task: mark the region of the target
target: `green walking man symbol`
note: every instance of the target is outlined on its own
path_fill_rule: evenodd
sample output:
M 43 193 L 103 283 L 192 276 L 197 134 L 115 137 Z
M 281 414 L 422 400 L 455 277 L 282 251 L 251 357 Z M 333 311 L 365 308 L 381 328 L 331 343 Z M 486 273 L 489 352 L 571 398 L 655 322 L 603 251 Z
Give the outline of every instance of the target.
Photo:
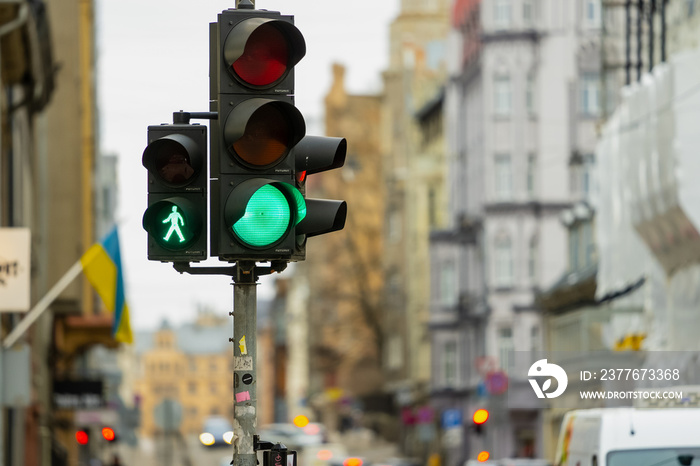
M 163 240 L 168 241 L 173 233 L 174 231 L 179 236 L 180 242 L 184 242 L 185 239 L 180 229 L 180 225 L 184 227 L 184 219 L 177 210 L 177 206 L 173 206 L 172 211 L 167 218 L 162 221 L 162 223 L 166 223 L 170 222 L 172 224 Z

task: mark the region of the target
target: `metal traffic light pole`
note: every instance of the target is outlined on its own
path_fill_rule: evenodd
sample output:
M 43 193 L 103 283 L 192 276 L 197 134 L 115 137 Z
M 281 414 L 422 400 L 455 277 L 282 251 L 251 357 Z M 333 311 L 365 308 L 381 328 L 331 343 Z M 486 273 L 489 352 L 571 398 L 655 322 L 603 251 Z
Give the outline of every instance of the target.
M 256 450 L 257 404 L 257 322 L 256 295 L 257 279 L 255 271 L 255 262 L 240 261 L 237 265 L 237 273 L 233 280 L 234 293 L 233 324 L 234 362 L 233 378 L 235 403 L 234 402 L 234 440 L 234 453 L 232 462 L 233 466 L 256 466 L 257 462 Z
M 270 266 L 257 266 L 254 261 L 238 261 L 235 266 L 223 267 L 192 267 L 186 262 L 177 262 L 173 264 L 175 270 L 181 273 L 208 275 L 227 275 L 233 278 L 233 311 L 229 313 L 233 318 L 233 355 L 234 368 L 233 373 L 234 403 L 233 430 L 233 457 L 230 464 L 234 466 L 257 466 L 257 451 L 264 451 L 264 466 L 286 466 L 286 454 L 292 454 L 296 466 L 296 452 L 287 450 L 286 446 L 266 441 L 260 441 L 256 435 L 257 417 L 257 288 L 259 276 L 283 271 L 287 266 L 287 261 L 271 261 Z

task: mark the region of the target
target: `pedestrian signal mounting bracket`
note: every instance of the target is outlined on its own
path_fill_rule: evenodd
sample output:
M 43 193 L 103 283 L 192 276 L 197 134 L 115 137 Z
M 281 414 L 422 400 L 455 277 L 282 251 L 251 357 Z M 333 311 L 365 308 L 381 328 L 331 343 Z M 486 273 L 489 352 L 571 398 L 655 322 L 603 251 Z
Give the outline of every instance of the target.
M 192 267 L 189 262 L 173 262 L 173 268 L 180 273 L 186 273 L 194 275 L 221 275 L 233 277 L 235 282 L 243 283 L 247 282 L 252 283 L 256 282 L 259 276 L 283 272 L 287 267 L 287 261 L 279 260 L 281 261 L 271 261 L 269 266 L 258 266 L 254 261 L 239 261 L 236 265 L 225 267 Z

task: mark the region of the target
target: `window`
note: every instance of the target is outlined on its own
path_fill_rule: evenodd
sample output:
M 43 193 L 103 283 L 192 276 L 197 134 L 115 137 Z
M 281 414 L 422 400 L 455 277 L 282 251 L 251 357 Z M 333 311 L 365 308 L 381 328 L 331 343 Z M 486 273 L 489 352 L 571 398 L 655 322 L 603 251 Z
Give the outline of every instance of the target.
M 456 266 L 453 260 L 448 260 L 443 263 L 440 272 L 439 284 L 440 286 L 440 303 L 444 306 L 453 306 L 457 303 L 456 274 Z
M 590 116 L 597 116 L 599 112 L 599 77 L 597 73 L 584 73 L 581 77 L 579 86 L 580 100 L 580 110 L 583 115 Z
M 496 238 L 494 256 L 494 271 L 495 287 L 511 287 L 513 283 L 513 271 L 512 248 L 510 238 L 504 234 Z
M 570 168 L 571 188 L 571 192 L 573 196 L 586 200 L 590 199 L 593 187 L 593 171 L 595 158 L 593 154 L 584 154 L 581 159 L 572 164 Z
M 532 325 L 530 332 L 530 344 L 531 352 L 536 354 L 540 352 L 542 348 L 541 341 L 540 333 L 540 329 L 538 325 Z
M 511 0 L 495 0 L 494 23 L 495 28 L 506 28 L 510 27 L 511 21 Z
M 530 115 L 535 115 L 535 78 L 533 74 L 529 73 L 527 77 L 526 86 L 526 93 L 525 97 L 526 105 L 526 112 Z
M 454 386 L 457 382 L 457 345 L 456 341 L 448 341 L 444 343 L 443 358 L 444 382 L 445 386 Z
M 387 369 L 391 370 L 395 370 L 401 368 L 403 363 L 402 342 L 400 335 L 391 335 L 389 338 L 388 343 L 386 347 L 386 365 Z
M 689 17 L 694 15 L 695 7 L 696 0 L 686 0 L 687 10 L 687 16 Z
M 579 271 L 579 259 L 580 237 L 579 225 L 574 224 L 571 228 L 569 232 L 569 255 L 570 271 Z
M 535 281 L 537 277 L 537 267 L 539 251 L 538 242 L 538 238 L 534 235 L 531 240 L 529 245 L 528 258 L 528 275 L 531 281 Z
M 495 77 L 494 84 L 494 112 L 500 116 L 506 116 L 510 114 L 511 110 L 511 88 L 510 77 L 506 75 L 499 75 Z
M 437 224 L 437 212 L 438 210 L 437 195 L 435 187 L 430 186 L 428 190 L 427 196 L 428 206 L 428 213 L 429 225 L 434 228 Z
M 498 330 L 498 345 L 500 368 L 507 372 L 510 367 L 511 360 L 514 349 L 514 344 L 512 328 L 508 327 L 503 327 Z
M 512 199 L 512 176 L 511 157 L 507 154 L 498 154 L 495 158 L 495 196 L 498 201 L 506 201 Z
M 601 0 L 584 0 L 583 5 L 583 23 L 585 27 L 595 28 L 600 27 L 601 23 Z
M 523 22 L 526 27 L 532 27 L 534 24 L 534 0 L 523 0 Z
M 189 382 L 188 385 L 188 390 L 190 394 L 196 394 L 197 390 L 197 384 L 194 382 Z
M 396 243 L 400 240 L 401 236 L 401 219 L 399 211 L 394 210 L 389 213 L 388 222 L 388 237 L 390 243 Z
M 526 178 L 526 184 L 527 196 L 531 199 L 535 197 L 536 176 L 537 162 L 535 154 L 529 154 L 527 159 Z

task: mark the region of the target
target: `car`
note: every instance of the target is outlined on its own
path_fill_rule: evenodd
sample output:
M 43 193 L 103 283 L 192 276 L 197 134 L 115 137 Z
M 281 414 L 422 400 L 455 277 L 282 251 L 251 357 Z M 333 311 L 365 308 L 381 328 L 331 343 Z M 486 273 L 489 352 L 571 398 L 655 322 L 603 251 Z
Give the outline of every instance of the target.
M 333 443 L 323 443 L 325 444 L 313 445 L 307 445 L 299 455 L 299 465 L 310 466 L 330 466 L 334 460 L 340 458 L 344 459 L 349 456 L 345 446 L 341 444 Z
M 419 460 L 415 458 L 397 457 L 392 457 L 385 460 L 375 462 L 375 466 L 422 466 L 423 463 Z
M 289 450 L 303 450 L 306 446 L 323 444 L 327 442 L 327 435 L 325 426 L 319 423 L 310 423 L 304 427 L 297 427 L 290 423 L 272 423 L 264 426 L 258 429 L 258 433 L 260 440 L 284 444 Z
M 649 408 L 642 409 L 630 408 L 601 408 L 576 410 L 566 413 L 562 423 L 555 458 L 555 466 L 626 466 L 648 465 L 669 466 L 680 465 L 687 466 L 700 464 L 700 438 L 697 428 L 700 423 L 700 408 L 669 408 L 665 409 Z
M 551 466 L 551 462 L 545 459 L 523 458 L 503 458 L 505 459 L 492 460 L 488 460 L 484 462 L 480 462 L 476 460 L 468 460 L 465 464 L 465 466 L 483 466 L 481 465 L 492 466 Z
M 207 447 L 214 447 L 230 445 L 233 437 L 233 429 L 229 420 L 221 416 L 211 416 L 205 419 L 199 439 L 202 444 Z

